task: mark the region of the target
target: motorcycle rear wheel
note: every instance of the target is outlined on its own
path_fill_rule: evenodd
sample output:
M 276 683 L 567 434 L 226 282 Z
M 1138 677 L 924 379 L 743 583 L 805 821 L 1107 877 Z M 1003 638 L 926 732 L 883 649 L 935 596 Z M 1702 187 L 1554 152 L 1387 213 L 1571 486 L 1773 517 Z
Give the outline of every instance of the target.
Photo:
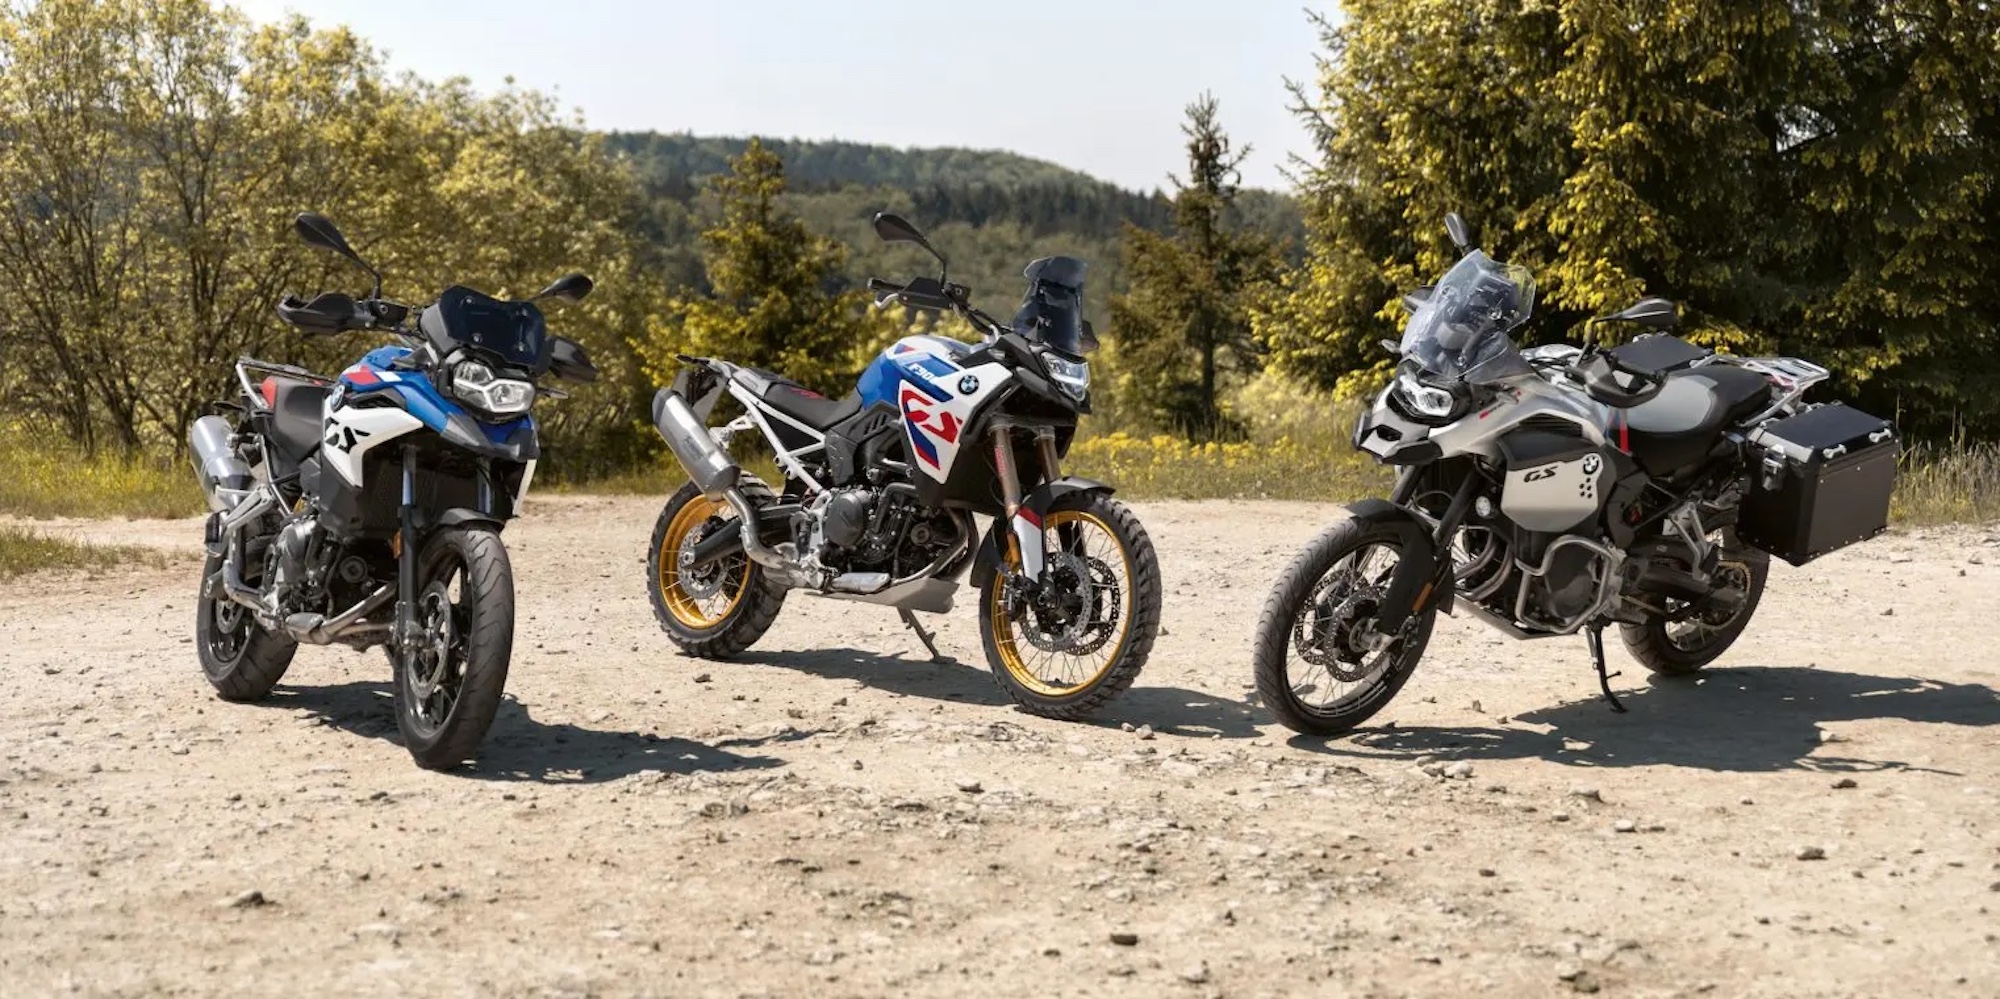
M 1692 619 L 1687 622 L 1671 623 L 1659 620 L 1620 626 L 1620 637 L 1632 657 L 1654 674 L 1671 676 L 1695 674 L 1726 652 L 1747 628 L 1761 600 L 1769 572 L 1769 555 L 1743 543 L 1731 531 L 1724 533 L 1717 572 L 1735 572 L 1747 589 L 1744 604 L 1725 620 Z
M 1277 580 L 1258 623 L 1253 649 L 1255 681 L 1262 703 L 1287 729 L 1313 736 L 1335 736 L 1351 731 L 1388 705 L 1412 675 L 1427 646 L 1438 613 L 1435 604 L 1415 614 L 1404 634 L 1371 651 L 1363 648 L 1372 638 L 1371 601 L 1380 596 L 1402 555 L 1400 534 L 1386 525 L 1350 519 L 1331 525 L 1305 548 Z M 1333 692 L 1327 699 L 1315 697 L 1324 690 Z
M 678 560 L 681 552 L 717 530 L 740 530 L 729 504 L 708 500 L 692 482 L 683 485 L 664 505 L 653 532 L 647 561 L 648 593 L 656 620 L 671 640 L 689 657 L 713 660 L 728 659 L 746 650 L 770 629 L 785 600 L 788 590 L 768 579 L 763 569 L 740 551 L 700 569 L 682 570 Z M 745 480 L 741 487 L 754 508 L 771 499 L 770 491 L 760 483 Z
M 218 582 L 212 598 L 196 600 L 195 645 L 204 675 L 222 699 L 237 702 L 258 701 L 268 696 L 285 674 L 297 650 L 297 643 L 285 635 L 271 632 L 260 625 L 250 610 L 237 604 L 224 595 Z M 204 563 L 202 574 L 203 584 L 222 569 L 223 559 L 211 555 Z

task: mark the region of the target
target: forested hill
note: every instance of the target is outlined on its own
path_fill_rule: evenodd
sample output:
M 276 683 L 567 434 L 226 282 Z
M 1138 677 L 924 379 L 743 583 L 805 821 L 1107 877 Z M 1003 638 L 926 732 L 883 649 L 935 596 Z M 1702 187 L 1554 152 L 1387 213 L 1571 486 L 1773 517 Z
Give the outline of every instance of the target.
M 1091 315 L 1102 318 L 1104 297 L 1125 287 L 1118 245 L 1123 222 L 1161 231 L 1170 225 L 1171 207 L 1166 191 L 1132 191 L 1063 166 L 1005 151 L 946 148 L 906 149 L 842 141 L 778 140 L 764 140 L 784 161 L 794 207 L 815 229 L 842 240 L 851 250 L 847 279 L 856 285 L 870 275 L 899 276 L 921 266 L 908 248 L 883 247 L 870 233 L 867 222 L 877 210 L 902 212 L 928 231 L 953 261 L 953 272 L 995 306 L 1018 291 L 1020 268 L 1031 258 L 1059 253 L 1082 257 L 1092 264 Z M 676 277 L 700 283 L 694 238 L 707 220 L 702 190 L 705 179 L 728 169 L 730 159 L 741 154 L 749 139 L 640 132 L 608 134 L 609 148 L 630 159 L 652 200 L 649 228 Z M 1296 202 L 1287 195 L 1257 190 L 1243 192 L 1243 221 L 1301 244 L 1302 228 Z

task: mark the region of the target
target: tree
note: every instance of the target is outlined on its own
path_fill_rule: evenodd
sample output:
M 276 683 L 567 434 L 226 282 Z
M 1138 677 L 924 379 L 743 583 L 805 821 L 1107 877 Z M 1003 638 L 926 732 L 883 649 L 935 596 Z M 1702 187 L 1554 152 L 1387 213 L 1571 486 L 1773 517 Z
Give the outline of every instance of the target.
M 1117 341 L 1118 394 L 1121 404 L 1151 424 L 1206 435 L 1229 430 L 1217 397 L 1224 378 L 1233 373 L 1254 372 L 1259 362 L 1250 322 L 1252 300 L 1278 273 L 1282 260 L 1275 243 L 1265 234 L 1242 226 L 1235 212 L 1240 177 L 1238 169 L 1250 149 L 1234 150 L 1219 121 L 1217 100 L 1206 93 L 1187 108 L 1188 178 L 1175 180 L 1172 234 L 1157 234 L 1127 223 L 1122 253 L 1131 284 L 1129 293 L 1111 299 L 1112 330 Z
M 2000 433 L 2000 309 L 1992 223 L 2000 206 L 2000 113 L 1989 97 L 2000 84 L 2000 7 L 1947 0 L 1854 0 L 1744 5 L 1718 0 L 1555 0 L 1547 3 L 1354 0 L 1339 27 L 1321 23 L 1326 50 L 1315 92 L 1298 91 L 1318 148 L 1305 173 L 1308 257 L 1258 323 L 1280 364 L 1322 385 L 1355 389 L 1379 382 L 1390 360 L 1372 344 L 1396 332 L 1399 292 L 1431 281 L 1450 259 L 1439 218 L 1448 209 L 1466 214 L 1489 253 L 1533 267 L 1541 287 L 1536 337 L 1584 336 L 1583 321 L 1651 293 L 1681 302 L 1685 336 L 1745 353 L 1785 351 L 1835 369 L 1839 391 L 1933 433 L 1960 419 L 1988 434 Z
M 754 139 L 726 173 L 715 178 L 709 186 L 720 207 L 720 221 L 701 234 L 708 294 L 689 293 L 674 297 L 644 340 L 635 343 L 653 380 L 665 385 L 679 368 L 675 353 L 721 356 L 738 363 L 772 370 L 808 385 L 842 395 L 858 372 L 857 358 L 892 335 L 888 320 L 870 312 L 867 293 L 832 291 L 847 253 L 842 245 L 809 229 L 784 203 L 785 175 L 779 156 Z
M 240 15 L 200 0 L 46 0 L 0 5 L 0 280 L 0 413 L 52 420 L 85 447 L 181 446 L 188 425 L 209 402 L 233 392 L 231 364 L 240 353 L 331 369 L 369 347 L 359 336 L 309 340 L 277 322 L 271 307 L 286 291 L 355 290 L 356 271 L 299 243 L 289 229 L 292 216 L 307 208 L 331 214 L 389 278 L 388 295 L 420 305 L 449 283 L 464 283 L 495 294 L 527 294 L 566 269 L 596 273 L 600 294 L 551 318 L 560 331 L 583 341 L 607 377 L 548 414 L 545 437 L 557 458 L 632 435 L 637 373 L 626 348 L 657 296 L 630 218 L 640 196 L 630 172 L 540 95 L 512 90 L 481 98 L 461 80 L 438 85 L 386 78 L 379 55 L 345 29 L 317 30 L 300 17 L 254 29 Z

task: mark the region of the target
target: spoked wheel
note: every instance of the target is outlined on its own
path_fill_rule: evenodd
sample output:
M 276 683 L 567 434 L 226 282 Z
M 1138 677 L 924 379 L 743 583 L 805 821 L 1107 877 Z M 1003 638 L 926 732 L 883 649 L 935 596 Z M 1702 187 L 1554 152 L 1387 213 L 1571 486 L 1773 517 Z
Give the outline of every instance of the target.
M 981 636 L 997 682 L 1022 709 L 1047 717 L 1077 720 L 1088 716 L 1132 684 L 1148 657 L 1157 632 L 1162 588 L 1155 552 L 1141 525 L 1124 505 L 1101 493 L 1070 494 L 1057 500 L 1043 519 L 1046 571 L 1042 586 L 1025 587 L 996 572 L 981 579 Z
M 446 770 L 472 757 L 491 724 L 503 692 L 511 655 L 514 607 L 510 567 L 498 534 L 482 529 L 447 529 L 432 537 L 419 560 L 412 643 L 395 655 L 397 720 L 407 748 L 422 767 Z
M 702 566 L 692 565 L 696 546 L 721 532 L 741 530 L 729 504 L 708 499 L 691 483 L 684 485 L 665 505 L 656 524 L 648 559 L 649 593 L 655 615 L 665 633 L 691 657 L 725 659 L 746 649 L 768 631 L 784 601 L 786 589 L 767 580 L 762 569 L 740 550 Z M 754 506 L 771 497 L 760 483 L 745 482 L 742 487 Z
M 1631 655 L 1654 674 L 1683 675 L 1696 672 L 1720 656 L 1736 641 L 1747 627 L 1761 599 L 1769 571 L 1769 555 L 1742 543 L 1730 529 L 1712 534 L 1709 540 L 1721 546 L 1712 578 L 1719 587 L 1732 590 L 1741 596 L 1712 608 L 1696 611 L 1680 600 L 1664 600 L 1667 618 L 1636 624 L 1621 624 L 1621 637 Z
M 1376 629 L 1377 614 L 1402 555 L 1400 535 L 1383 525 L 1348 519 L 1326 530 L 1295 559 L 1278 581 L 1259 621 L 1254 654 L 1256 684 L 1264 704 L 1285 726 L 1302 733 L 1325 736 L 1349 732 L 1387 705 L 1410 677 L 1426 646 L 1436 617 L 1435 605 L 1413 615 L 1396 635 L 1386 635 Z
M 221 570 L 224 561 L 218 557 L 208 557 L 203 566 L 204 595 L 196 599 L 196 648 L 204 675 L 225 701 L 254 701 L 266 697 L 285 674 L 298 646 L 287 636 L 265 630 L 250 611 L 223 593 L 219 578 L 212 586 L 207 582 Z

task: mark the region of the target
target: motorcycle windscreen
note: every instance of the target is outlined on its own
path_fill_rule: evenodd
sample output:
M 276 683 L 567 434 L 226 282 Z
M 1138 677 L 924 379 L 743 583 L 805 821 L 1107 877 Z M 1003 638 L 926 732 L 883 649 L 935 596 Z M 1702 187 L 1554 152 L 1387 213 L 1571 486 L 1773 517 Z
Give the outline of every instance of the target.
M 1076 258 L 1059 256 L 1038 259 L 1025 268 L 1024 275 L 1030 283 L 1028 293 L 1011 324 L 1020 332 L 1068 355 L 1079 357 L 1094 345 L 1094 339 L 1087 339 L 1083 329 L 1081 296 L 1086 263 Z
M 472 346 L 492 355 L 505 363 L 527 369 L 533 375 L 545 373 L 551 359 L 551 342 L 541 311 L 532 303 L 500 300 L 460 286 L 453 286 L 441 295 L 432 314 L 425 317 L 426 332 L 433 332 L 432 325 L 448 340 Z
M 1532 370 L 1515 347 L 1509 333 L 1531 316 L 1535 293 L 1534 280 L 1526 268 L 1500 263 L 1475 250 L 1454 264 L 1410 318 L 1400 345 L 1402 355 L 1419 363 L 1429 374 L 1476 383 L 1490 382 Z

